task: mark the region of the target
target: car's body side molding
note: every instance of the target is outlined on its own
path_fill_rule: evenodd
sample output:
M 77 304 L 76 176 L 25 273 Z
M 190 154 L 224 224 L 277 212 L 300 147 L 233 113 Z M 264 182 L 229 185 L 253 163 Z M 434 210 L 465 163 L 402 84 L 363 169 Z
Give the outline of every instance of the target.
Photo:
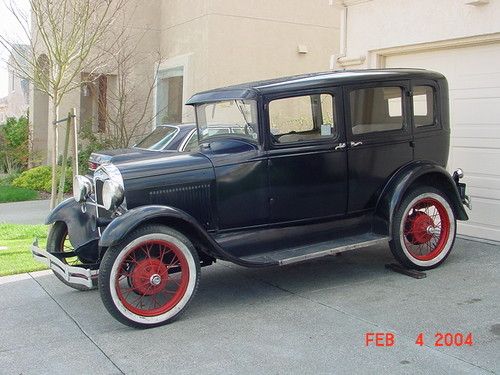
M 196 240 L 199 244 L 203 245 L 201 250 L 207 255 L 216 258 L 227 260 L 239 265 L 247 267 L 255 267 L 270 266 L 275 264 L 266 264 L 248 261 L 244 260 L 229 253 L 222 248 L 210 235 L 203 226 L 199 224 L 197 220 L 190 215 L 183 211 L 173 207 L 158 205 L 149 205 L 135 208 L 116 218 L 109 224 L 103 232 L 98 245 L 102 248 L 106 248 L 117 244 L 128 234 L 141 225 L 149 223 L 158 223 L 167 225 L 179 230 L 185 234 L 188 238 Z
M 420 161 L 412 162 L 402 167 L 395 172 L 388 181 L 378 199 L 374 216 L 374 225 L 373 229 L 375 233 L 392 236 L 392 230 L 391 224 L 395 213 L 399 208 L 405 195 L 413 186 L 424 185 L 435 186 L 447 194 L 458 220 L 468 220 L 468 216 L 465 210 L 456 185 L 453 179 L 446 169 L 431 161 Z

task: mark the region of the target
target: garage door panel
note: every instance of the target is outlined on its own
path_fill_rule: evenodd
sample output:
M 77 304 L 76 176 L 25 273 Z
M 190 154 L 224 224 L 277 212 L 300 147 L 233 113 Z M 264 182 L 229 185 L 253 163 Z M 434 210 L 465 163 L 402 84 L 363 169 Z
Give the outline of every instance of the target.
M 474 237 L 487 239 L 495 241 L 500 241 L 500 230 L 498 227 L 491 225 L 487 226 L 483 225 L 478 225 L 467 222 L 459 222 L 457 232 L 462 235 Z
M 493 142 L 497 142 L 500 138 L 498 129 L 500 128 L 500 122 L 490 124 L 479 123 L 471 124 L 456 124 L 452 129 L 454 144 L 460 145 L 463 139 L 470 139 L 474 140 L 479 139 L 493 139 Z M 472 147 L 475 145 L 465 144 L 463 144 Z M 497 147 L 500 147 L 500 141 L 497 145 Z
M 479 173 L 485 175 L 498 176 L 497 166 L 500 166 L 500 150 L 496 149 L 484 149 L 460 147 L 453 146 L 452 149 L 454 159 L 454 163 L 464 169 L 475 173 Z
M 479 88 L 478 87 L 472 88 L 466 88 L 460 89 L 454 88 L 449 90 L 451 99 L 478 98 L 486 97 L 493 98 L 500 98 L 500 87 L 494 86 L 495 87 Z
M 456 99 L 452 100 L 453 116 L 453 125 L 464 123 L 467 124 L 473 124 L 478 122 L 482 123 L 493 124 L 498 123 L 500 118 L 500 96 L 496 98 L 485 97 Z
M 454 134 L 455 136 L 453 142 L 453 148 L 478 148 L 487 149 L 485 148 L 492 149 L 498 149 L 500 142 L 500 138 L 490 137 L 492 138 L 484 137 L 456 137 L 457 132 L 455 130 Z M 478 126 L 476 132 L 482 132 L 482 128 Z
M 492 44 L 440 50 L 386 57 L 386 67 L 410 67 L 430 69 L 443 73 L 448 79 L 450 94 L 451 145 L 450 150 L 449 171 L 461 166 L 465 172 L 464 182 L 468 184 L 468 191 L 473 199 L 473 209 L 470 213 L 470 221 L 459 223 L 458 229 L 460 234 L 500 241 L 500 63 L 500 44 Z

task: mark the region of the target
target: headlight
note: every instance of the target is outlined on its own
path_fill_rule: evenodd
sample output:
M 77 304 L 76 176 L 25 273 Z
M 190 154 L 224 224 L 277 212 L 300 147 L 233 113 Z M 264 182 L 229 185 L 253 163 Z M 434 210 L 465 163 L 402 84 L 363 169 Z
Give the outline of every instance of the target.
M 110 210 L 114 209 L 120 205 L 123 201 L 124 195 L 123 187 L 118 183 L 112 180 L 108 179 L 104 183 L 102 190 L 102 195 L 103 205 L 105 209 Z
M 76 175 L 74 178 L 73 183 L 73 195 L 74 199 L 78 202 L 82 202 L 91 194 L 92 190 L 92 183 L 90 179 L 84 176 L 80 175 Z

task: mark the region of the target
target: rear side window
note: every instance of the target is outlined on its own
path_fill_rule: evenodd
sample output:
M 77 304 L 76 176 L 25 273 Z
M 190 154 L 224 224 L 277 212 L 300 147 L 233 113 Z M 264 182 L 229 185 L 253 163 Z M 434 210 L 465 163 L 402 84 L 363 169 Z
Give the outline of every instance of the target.
M 332 95 L 328 94 L 313 94 L 311 95 L 299 96 L 273 100 L 269 104 L 269 109 L 270 129 L 272 136 L 273 142 L 281 144 L 287 143 L 302 142 L 333 137 L 336 133 L 334 107 L 334 99 Z
M 415 127 L 421 127 L 430 126 L 434 125 L 435 99 L 434 100 L 435 93 L 434 88 L 430 86 L 415 86 L 413 89 L 413 109 L 414 123 Z
M 350 108 L 352 132 L 354 135 L 399 130 L 403 129 L 403 91 L 401 87 L 376 87 L 372 88 L 357 89 L 350 92 Z

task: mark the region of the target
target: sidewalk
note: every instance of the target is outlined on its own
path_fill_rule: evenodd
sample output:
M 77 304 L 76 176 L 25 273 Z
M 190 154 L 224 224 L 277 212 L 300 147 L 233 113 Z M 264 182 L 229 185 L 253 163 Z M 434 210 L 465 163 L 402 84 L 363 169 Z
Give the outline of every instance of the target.
M 29 201 L 9 203 L 4 203 L 0 204 L 0 223 L 21 224 L 44 224 L 45 219 L 49 213 L 50 200 L 36 200 L 34 201 Z

